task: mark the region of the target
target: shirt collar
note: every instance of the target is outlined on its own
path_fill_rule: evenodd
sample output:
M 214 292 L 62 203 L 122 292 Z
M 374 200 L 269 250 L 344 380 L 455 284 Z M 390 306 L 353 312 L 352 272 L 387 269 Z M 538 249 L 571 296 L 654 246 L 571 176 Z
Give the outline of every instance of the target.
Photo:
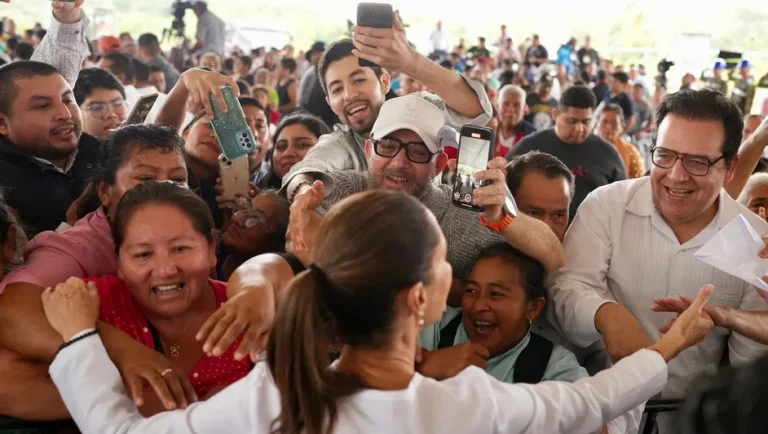
M 31 157 L 40 162 L 44 164 L 51 167 L 60 172 L 65 174 L 69 172 L 74 164 L 76 157 L 78 153 L 79 149 L 76 148 L 74 152 L 66 159 L 65 165 L 63 169 L 58 167 L 48 160 L 36 157 Z

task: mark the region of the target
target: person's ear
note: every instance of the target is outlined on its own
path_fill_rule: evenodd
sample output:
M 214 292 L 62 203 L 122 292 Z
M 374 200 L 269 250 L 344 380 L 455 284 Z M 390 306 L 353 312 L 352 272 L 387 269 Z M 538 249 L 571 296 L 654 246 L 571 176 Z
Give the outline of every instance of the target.
M 97 193 L 101 203 L 105 208 L 109 209 L 113 205 L 111 202 L 111 195 L 110 186 L 105 182 L 97 182 L 96 187 Z
M 365 146 L 365 151 L 366 159 L 370 161 L 373 155 L 373 145 L 371 140 L 370 139 L 366 139 Z
M 10 124 L 9 117 L 4 113 L 0 113 L 0 135 L 8 136 L 9 134 L 9 122 Z
M 556 123 L 559 112 L 557 108 L 553 108 L 551 112 L 551 116 L 552 116 L 554 123 L 555 121 Z
M 10 262 L 15 257 L 17 245 L 17 230 L 16 226 L 12 225 L 8 228 L 7 238 L 6 236 L 7 242 L 3 245 L 2 256 L 4 261 L 2 262 L 6 263 Z
M 391 82 L 391 78 L 390 74 L 386 71 L 382 71 L 382 74 L 379 80 L 381 85 L 382 94 L 385 95 L 390 91 Z
M 422 282 L 418 282 L 407 291 L 407 306 L 410 313 L 417 317 L 417 320 L 422 321 L 424 320 L 424 316 L 427 308 L 428 300 L 426 290 Z
M 526 319 L 530 322 L 535 322 L 540 315 L 544 308 L 546 304 L 546 299 L 543 297 L 537 297 L 530 301 L 529 300 L 526 310 Z
M 442 152 L 436 157 L 435 162 L 435 174 L 441 174 L 446 166 L 447 166 L 448 161 L 448 157 L 446 153 Z
M 739 156 L 737 154 L 730 163 L 730 165 L 727 169 L 726 175 L 724 180 L 724 184 L 727 184 L 731 182 L 735 174 L 736 168 L 738 164 L 739 160 Z

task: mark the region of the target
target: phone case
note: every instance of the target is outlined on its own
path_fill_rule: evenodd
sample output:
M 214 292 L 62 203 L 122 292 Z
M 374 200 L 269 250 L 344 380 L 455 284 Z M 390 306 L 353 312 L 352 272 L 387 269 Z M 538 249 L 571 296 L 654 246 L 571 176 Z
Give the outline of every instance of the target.
M 153 94 L 145 95 L 138 100 L 127 118 L 126 125 L 141 124 L 145 121 L 152 109 L 159 96 L 158 92 Z
M 232 160 L 222 154 L 219 158 L 220 175 L 224 192 L 222 197 L 229 199 L 234 199 L 237 195 L 241 195 L 247 198 L 249 197 L 249 179 L 250 177 L 248 155 L 244 155 Z
M 485 207 L 472 204 L 474 198 L 474 189 L 484 186 L 485 182 L 477 182 L 474 177 L 459 173 L 460 169 L 457 163 L 457 170 L 452 191 L 452 203 L 457 206 L 465 209 L 480 212 L 484 211 Z M 463 127 L 461 131 L 458 150 L 458 161 L 461 161 L 462 149 L 462 142 L 466 139 L 472 139 L 471 132 L 477 132 L 481 131 L 487 134 L 490 133 L 490 142 L 488 152 L 486 158 L 486 165 L 493 157 L 495 141 L 495 132 L 490 129 L 482 127 L 471 126 L 471 128 Z
M 390 4 L 370 3 L 359 3 L 357 10 L 357 25 L 362 27 L 383 28 L 391 28 L 394 26 L 393 17 L 393 9 Z M 361 66 L 375 68 L 380 66 L 364 59 L 359 58 L 357 63 Z
M 259 148 L 259 144 L 247 124 L 243 110 L 233 90 L 230 86 L 223 86 L 221 89 L 224 95 L 229 111 L 225 114 L 215 98 L 211 95 L 211 101 L 214 114 L 214 118 L 211 125 L 220 144 L 224 156 L 229 160 L 233 161 L 239 157 L 250 154 Z

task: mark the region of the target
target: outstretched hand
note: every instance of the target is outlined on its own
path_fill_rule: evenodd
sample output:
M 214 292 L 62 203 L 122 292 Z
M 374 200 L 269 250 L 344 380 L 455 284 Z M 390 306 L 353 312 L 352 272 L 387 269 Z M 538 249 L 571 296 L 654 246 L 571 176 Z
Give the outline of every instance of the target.
M 289 226 L 286 236 L 286 251 L 296 256 L 307 266 L 310 261 L 310 255 L 318 227 L 322 221 L 322 217 L 315 210 L 323 203 L 325 196 L 325 191 L 324 184 L 320 181 L 315 181 L 310 189 L 306 189 L 296 195 L 291 206 Z

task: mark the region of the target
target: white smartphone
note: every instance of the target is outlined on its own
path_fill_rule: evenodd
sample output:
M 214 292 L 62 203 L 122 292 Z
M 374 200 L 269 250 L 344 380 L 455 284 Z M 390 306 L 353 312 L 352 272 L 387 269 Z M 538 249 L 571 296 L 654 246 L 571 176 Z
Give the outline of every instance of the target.
M 249 180 L 250 176 L 248 155 L 244 155 L 232 160 L 227 159 L 222 153 L 219 158 L 220 174 L 224 191 L 223 196 L 226 199 L 234 200 L 238 194 L 249 199 Z
M 142 124 L 146 120 L 159 96 L 158 92 L 150 94 L 142 95 L 135 104 L 126 120 L 125 125 Z

